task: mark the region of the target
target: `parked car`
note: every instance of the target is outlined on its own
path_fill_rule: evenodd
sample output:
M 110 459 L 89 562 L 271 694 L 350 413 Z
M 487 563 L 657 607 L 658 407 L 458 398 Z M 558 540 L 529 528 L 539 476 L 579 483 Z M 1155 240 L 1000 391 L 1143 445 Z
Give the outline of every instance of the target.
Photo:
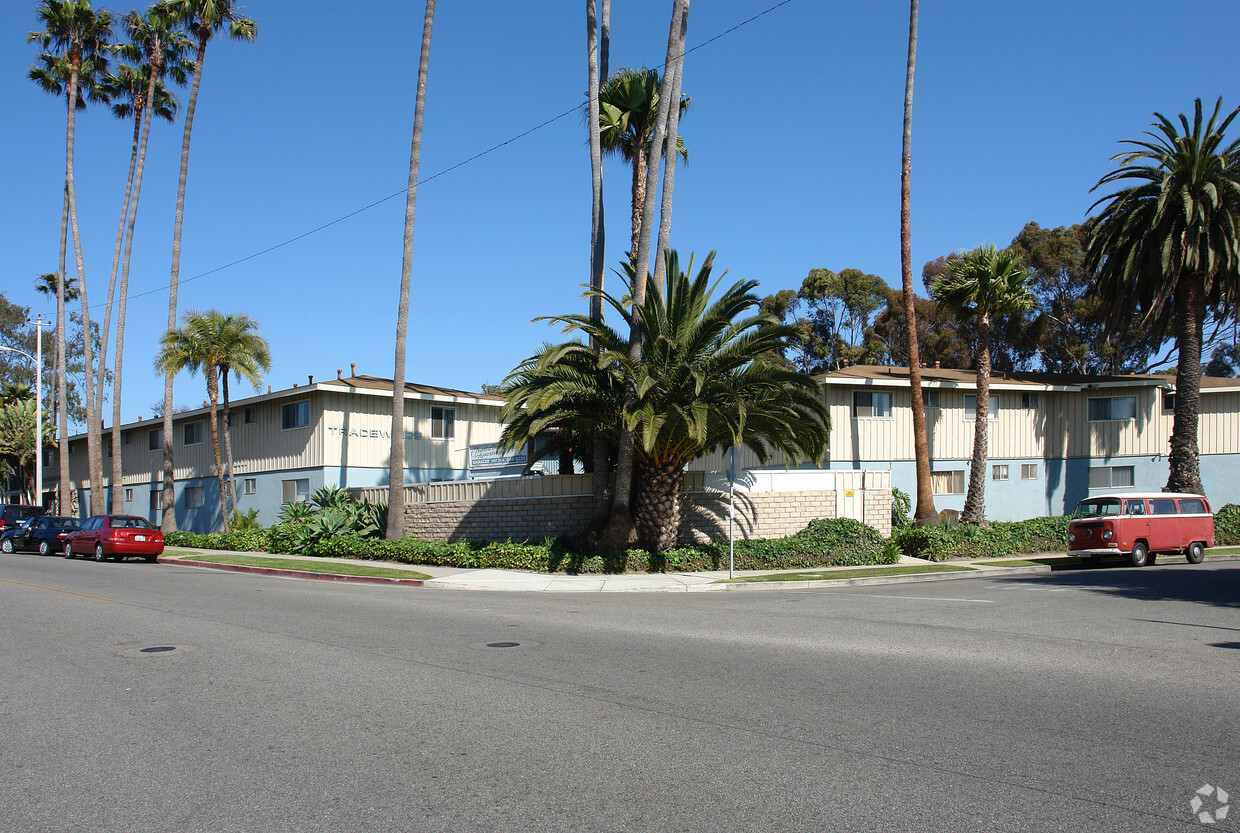
M 18 551 L 36 551 L 41 555 L 46 555 L 52 552 L 61 552 L 68 534 L 80 528 L 82 523 L 78 518 L 42 515 L 25 519 L 19 526 L 0 533 L 0 551 L 7 553 Z
M 5 504 L 0 507 L 0 532 L 11 529 L 19 524 L 22 520 L 46 514 L 46 510 L 40 507 L 15 504 Z
M 1070 522 L 1068 555 L 1080 557 L 1084 564 L 1105 556 L 1126 556 L 1133 567 L 1153 563 L 1159 553 L 1183 553 L 1189 563 L 1196 564 L 1203 560 L 1205 549 L 1215 544 L 1214 518 L 1208 500 L 1202 495 L 1175 493 L 1131 493 L 1094 496 L 1079 502 Z
M 104 561 L 107 557 L 119 561 L 131 556 L 140 556 L 152 562 L 164 551 L 163 533 L 141 516 L 109 515 L 94 515 L 83 522 L 80 529 L 69 534 L 65 540 L 63 550 L 64 557 L 72 559 L 78 555 L 93 555 L 96 561 Z

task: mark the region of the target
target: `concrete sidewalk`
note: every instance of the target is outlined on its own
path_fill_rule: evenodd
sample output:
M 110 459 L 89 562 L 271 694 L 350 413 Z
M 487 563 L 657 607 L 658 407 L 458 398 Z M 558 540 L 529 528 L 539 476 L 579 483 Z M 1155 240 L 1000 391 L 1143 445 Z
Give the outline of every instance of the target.
M 773 580 L 729 583 L 727 570 L 685 573 L 590 575 L 545 574 L 497 569 L 470 569 L 339 558 L 324 558 L 254 552 L 230 553 L 264 558 L 306 561 L 306 571 L 283 570 L 185 561 L 177 555 L 199 554 L 209 556 L 218 551 L 177 548 L 161 557 L 160 562 L 213 569 L 263 573 L 283 576 L 471 590 L 546 592 L 690 592 L 752 590 L 785 590 L 838 586 L 920 582 L 1003 574 L 1050 572 L 1051 566 L 1002 567 L 972 563 L 942 564 L 961 568 L 953 571 L 904 575 L 882 575 L 882 564 L 869 567 L 835 567 L 777 571 L 737 570 L 735 578 L 770 576 Z M 324 562 L 374 566 L 429 575 L 429 579 L 381 579 L 317 573 L 313 567 Z M 779 580 L 774 577 L 784 574 L 809 572 L 858 571 L 875 571 L 875 575 L 839 579 Z M 930 561 L 905 556 L 900 559 L 900 565 L 931 565 Z M 1027 555 L 1009 560 L 1022 561 L 1032 557 Z

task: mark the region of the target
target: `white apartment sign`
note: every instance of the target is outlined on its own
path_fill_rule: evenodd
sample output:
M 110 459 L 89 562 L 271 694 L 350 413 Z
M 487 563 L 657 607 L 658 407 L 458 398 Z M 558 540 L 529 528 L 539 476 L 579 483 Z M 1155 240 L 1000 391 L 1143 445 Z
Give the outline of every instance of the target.
M 528 454 L 525 450 L 500 452 L 496 444 L 469 445 L 469 469 L 476 470 L 502 468 L 514 466 L 524 466 L 528 461 Z

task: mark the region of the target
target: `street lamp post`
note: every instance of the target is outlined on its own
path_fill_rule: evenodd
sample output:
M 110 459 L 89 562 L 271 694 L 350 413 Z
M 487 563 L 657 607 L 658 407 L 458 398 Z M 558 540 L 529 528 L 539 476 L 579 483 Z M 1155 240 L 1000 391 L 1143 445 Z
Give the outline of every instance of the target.
M 41 379 L 42 373 L 41 350 L 41 328 L 47 324 L 40 314 L 36 320 L 36 355 L 32 356 L 21 349 L 0 345 L 0 350 L 17 353 L 35 362 L 36 384 L 35 457 L 36 483 L 35 487 L 36 501 L 37 505 L 42 506 L 43 498 L 43 461 L 42 434 L 42 392 Z

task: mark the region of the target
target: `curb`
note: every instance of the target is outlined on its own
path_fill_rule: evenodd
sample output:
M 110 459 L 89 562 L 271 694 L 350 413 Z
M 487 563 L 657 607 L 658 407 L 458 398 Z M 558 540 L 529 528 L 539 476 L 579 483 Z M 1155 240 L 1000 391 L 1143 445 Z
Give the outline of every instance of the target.
M 406 579 L 372 576 L 347 575 L 243 565 L 224 564 L 213 562 L 158 557 L 158 563 L 192 567 L 284 577 L 331 581 L 336 581 L 414 587 L 422 587 L 426 584 L 424 579 Z

